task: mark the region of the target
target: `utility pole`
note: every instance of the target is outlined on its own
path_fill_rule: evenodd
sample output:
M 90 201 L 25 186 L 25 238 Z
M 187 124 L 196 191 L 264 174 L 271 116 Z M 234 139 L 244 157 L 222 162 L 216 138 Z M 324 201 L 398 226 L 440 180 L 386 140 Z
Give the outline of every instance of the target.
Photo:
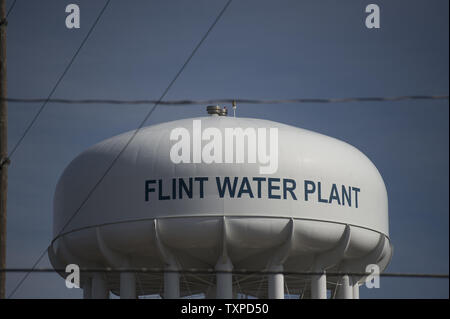
M 0 269 L 6 269 L 6 228 L 7 214 L 6 210 L 7 206 L 7 172 L 9 161 L 7 147 L 7 104 L 6 100 L 7 94 L 7 75 L 6 52 L 6 29 L 7 25 L 6 14 L 6 7 L 5 0 L 0 0 Z M 0 271 L 0 299 L 5 299 L 6 281 L 6 274 L 4 271 Z

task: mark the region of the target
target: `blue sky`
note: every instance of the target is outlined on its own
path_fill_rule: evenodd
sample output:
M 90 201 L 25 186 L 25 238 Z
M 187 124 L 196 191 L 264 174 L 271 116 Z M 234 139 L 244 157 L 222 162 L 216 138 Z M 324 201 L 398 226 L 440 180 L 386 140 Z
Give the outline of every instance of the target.
M 448 94 L 449 80 L 449 4 L 447 0 L 417 1 L 265 1 L 234 1 L 169 93 L 165 99 L 252 98 L 265 99 L 306 97 L 311 98 Z M 391 272 L 449 273 L 449 100 L 434 101 L 373 102 L 332 104 L 238 105 L 238 116 L 268 119 L 308 129 L 341 139 L 357 147 L 373 161 L 383 176 L 389 193 L 390 233 L 394 248 L 394 256 L 387 270 Z M 113 0 L 53 97 L 67 98 L 157 99 L 169 83 L 223 6 L 226 1 L 125 1 Z M 70 161 L 86 148 L 102 140 L 137 127 L 148 111 L 148 106 L 74 105 L 49 104 L 15 154 L 9 169 L 7 267 L 30 267 L 52 240 L 52 198 L 58 178 Z M 104 4 L 104 0 L 53 1 L 18 1 L 9 18 L 8 31 L 8 93 L 10 97 L 46 97 L 76 50 Z M 390 279 L 382 278 L 381 289 L 361 289 L 361 298 L 449 298 L 448 279 Z M 31 274 L 14 296 L 19 298 L 80 297 L 82 291 L 66 289 L 63 280 L 53 274 Z M 9 103 L 9 148 L 16 143 L 40 105 Z M 205 115 L 205 105 L 192 106 L 158 107 L 147 124 Z M 365 28 L 365 6 L 374 2 L 381 7 L 381 29 Z M 77 3 L 81 10 L 81 28 L 69 30 L 65 26 L 65 5 Z M 15 287 L 22 274 L 8 274 L 7 294 Z M 50 265 L 46 256 L 38 267 Z

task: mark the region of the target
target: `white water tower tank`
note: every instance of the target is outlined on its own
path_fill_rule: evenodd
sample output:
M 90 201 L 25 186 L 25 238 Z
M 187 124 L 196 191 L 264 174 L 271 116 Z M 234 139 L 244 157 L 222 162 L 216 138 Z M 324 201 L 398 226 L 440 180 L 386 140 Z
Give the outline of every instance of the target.
M 77 264 L 83 268 L 135 268 L 162 269 L 161 273 L 83 273 L 82 285 L 86 299 L 107 297 L 110 291 L 124 298 L 155 294 L 168 298 L 204 293 L 206 297 L 230 298 L 240 293 L 258 297 L 283 298 L 287 286 L 290 293 L 313 298 L 325 298 L 329 288 L 341 298 L 358 298 L 358 287 L 365 277 L 344 275 L 336 277 L 325 275 L 334 272 L 365 272 L 367 264 L 377 264 L 383 271 L 392 255 L 388 224 L 388 200 L 385 185 L 376 167 L 365 155 L 349 144 L 318 133 L 267 120 L 212 115 L 207 117 L 184 119 L 142 128 L 91 195 L 90 192 L 135 132 L 128 132 L 96 144 L 76 157 L 65 170 L 58 183 L 54 199 L 54 238 L 48 255 L 55 268 L 62 269 L 68 264 Z M 174 128 L 183 128 L 194 137 L 194 121 L 200 121 L 202 129 L 217 128 L 225 137 L 225 130 L 232 128 L 276 128 L 278 132 L 278 170 L 272 174 L 261 174 L 259 163 L 173 163 L 169 155 L 174 143 L 169 137 Z M 221 189 L 227 177 L 231 187 L 236 182 L 234 195 Z M 282 275 L 287 272 L 314 272 L 318 274 L 308 276 Z M 206 274 L 178 273 L 193 269 L 218 272 Z M 268 275 L 238 273 L 242 271 L 270 271 Z

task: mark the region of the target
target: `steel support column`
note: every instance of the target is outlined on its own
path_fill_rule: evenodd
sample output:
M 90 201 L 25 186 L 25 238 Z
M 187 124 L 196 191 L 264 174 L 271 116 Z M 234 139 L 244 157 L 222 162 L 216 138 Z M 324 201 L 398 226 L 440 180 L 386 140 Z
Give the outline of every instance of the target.
M 178 272 L 171 271 L 167 271 L 165 272 L 164 273 L 164 298 L 167 299 L 178 299 L 180 296 L 180 291 L 179 276 L 180 276 Z
M 83 286 L 82 284 L 83 294 L 83 299 L 92 299 L 92 278 L 90 277 L 85 277 L 83 280 Z
M 323 271 L 322 274 L 318 275 L 313 275 L 311 278 L 311 298 L 314 299 L 327 299 L 326 275 Z
M 284 276 L 282 272 L 283 271 L 283 267 L 281 266 L 277 266 L 279 267 L 273 267 L 269 270 L 275 272 L 279 272 L 279 273 L 268 274 L 268 295 L 269 299 L 284 299 Z
M 107 284 L 106 277 L 101 273 L 96 273 L 93 275 L 92 284 L 92 298 L 95 299 L 109 299 L 109 290 Z
M 355 281 L 353 281 L 353 286 L 352 284 L 353 292 L 353 299 L 359 299 L 359 283 Z
M 136 277 L 134 273 L 128 272 L 124 272 L 120 273 L 120 298 L 123 299 L 136 299 Z
M 233 294 L 232 285 L 232 275 L 231 270 L 232 272 L 233 267 L 230 260 L 226 256 L 226 260 L 219 260 L 215 268 L 216 272 L 216 299 L 231 299 Z
M 336 299 L 352 299 L 353 297 L 353 288 L 351 284 L 351 278 L 347 275 L 343 275 L 341 278 L 336 297 Z

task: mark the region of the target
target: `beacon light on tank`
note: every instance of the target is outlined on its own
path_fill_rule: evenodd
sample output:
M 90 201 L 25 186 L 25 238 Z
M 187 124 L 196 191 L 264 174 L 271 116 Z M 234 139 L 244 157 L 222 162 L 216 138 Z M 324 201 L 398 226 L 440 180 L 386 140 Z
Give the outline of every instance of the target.
M 211 106 L 207 106 L 207 113 L 211 115 L 220 115 L 221 113 L 221 109 L 219 105 L 209 105 Z
M 228 112 L 227 108 L 224 106 L 221 110 L 220 115 L 223 116 L 227 116 Z

